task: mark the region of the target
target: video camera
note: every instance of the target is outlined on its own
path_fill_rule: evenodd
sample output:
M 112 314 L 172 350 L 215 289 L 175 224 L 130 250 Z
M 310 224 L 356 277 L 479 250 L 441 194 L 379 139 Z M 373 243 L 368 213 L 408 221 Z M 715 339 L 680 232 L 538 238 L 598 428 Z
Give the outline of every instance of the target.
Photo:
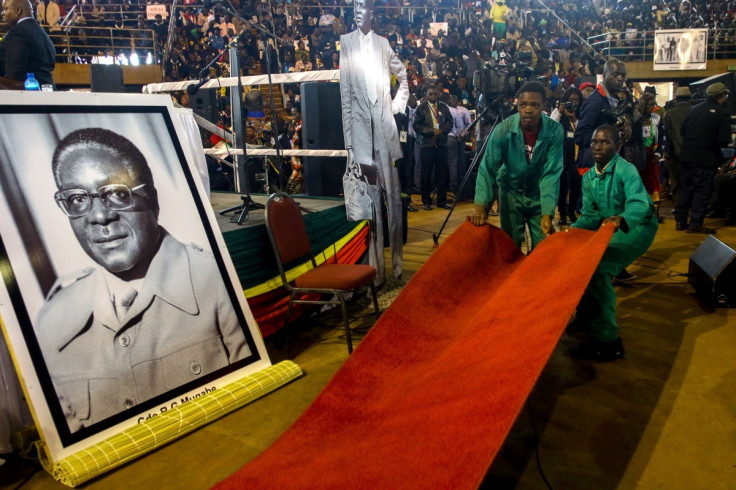
M 602 113 L 604 115 L 606 122 L 620 128 L 624 127 L 628 119 L 630 121 L 634 113 L 635 103 L 627 98 L 618 98 L 618 102 L 615 108 L 603 110 Z

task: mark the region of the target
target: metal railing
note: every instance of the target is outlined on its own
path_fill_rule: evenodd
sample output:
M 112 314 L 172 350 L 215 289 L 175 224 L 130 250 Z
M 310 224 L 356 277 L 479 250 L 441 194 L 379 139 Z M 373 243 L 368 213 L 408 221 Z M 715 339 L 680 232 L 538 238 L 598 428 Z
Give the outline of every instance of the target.
M 624 61 L 653 61 L 655 53 L 655 34 L 659 31 L 641 31 L 628 38 L 625 32 L 608 33 L 590 37 L 588 39 L 589 44 L 606 57 L 614 57 Z M 736 29 L 709 29 L 706 55 L 708 60 L 736 58 Z
M 154 64 L 159 60 L 159 46 L 155 39 L 155 32 L 150 29 L 139 29 L 71 26 L 58 31 L 51 31 L 49 35 L 56 48 L 57 63 L 91 63 L 93 58 L 105 55 L 112 51 L 112 57 L 122 54 L 128 58 L 134 51 L 143 64 L 149 56 Z

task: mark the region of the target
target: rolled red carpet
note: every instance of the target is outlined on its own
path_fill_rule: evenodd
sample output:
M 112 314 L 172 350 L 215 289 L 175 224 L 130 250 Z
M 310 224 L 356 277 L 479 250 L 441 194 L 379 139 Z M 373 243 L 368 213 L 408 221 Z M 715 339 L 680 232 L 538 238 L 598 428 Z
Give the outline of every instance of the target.
M 558 233 L 545 240 L 526 258 L 501 230 L 492 226 L 476 227 L 467 222 L 448 238 L 413 278 L 310 407 L 271 447 L 222 483 L 217 488 L 477 488 L 562 333 L 606 247 L 613 230 L 609 225 L 596 233 L 580 230 Z

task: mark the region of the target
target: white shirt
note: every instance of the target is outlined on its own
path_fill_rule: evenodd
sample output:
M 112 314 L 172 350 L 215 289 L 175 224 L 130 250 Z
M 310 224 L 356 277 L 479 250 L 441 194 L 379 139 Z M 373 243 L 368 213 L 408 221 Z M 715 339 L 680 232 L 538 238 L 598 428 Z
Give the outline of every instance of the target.
M 364 65 L 364 73 L 368 99 L 374 105 L 377 101 L 377 90 L 376 83 L 377 69 L 380 65 L 375 62 L 375 55 L 373 47 L 373 36 L 375 35 L 372 30 L 365 34 L 359 29 L 359 38 L 362 57 L 365 61 Z

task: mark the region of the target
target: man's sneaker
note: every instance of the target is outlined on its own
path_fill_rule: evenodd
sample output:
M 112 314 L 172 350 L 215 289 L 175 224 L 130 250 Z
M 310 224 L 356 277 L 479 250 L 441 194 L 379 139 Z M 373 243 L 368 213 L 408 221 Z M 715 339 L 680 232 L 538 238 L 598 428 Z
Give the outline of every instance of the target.
M 637 277 L 634 275 L 630 273 L 625 269 L 623 269 L 620 273 L 615 276 L 614 277 L 615 280 L 619 282 L 628 282 L 636 279 Z
M 677 221 L 675 227 L 677 231 L 683 231 L 688 229 L 688 225 L 687 222 L 683 222 Z
M 604 342 L 595 340 L 582 344 L 571 351 L 570 356 L 576 359 L 603 362 L 609 362 L 623 358 L 625 354 L 621 339 L 619 338 L 614 341 Z
M 700 234 L 716 234 L 716 229 L 703 226 L 702 224 L 691 224 L 687 227 L 687 233 Z

